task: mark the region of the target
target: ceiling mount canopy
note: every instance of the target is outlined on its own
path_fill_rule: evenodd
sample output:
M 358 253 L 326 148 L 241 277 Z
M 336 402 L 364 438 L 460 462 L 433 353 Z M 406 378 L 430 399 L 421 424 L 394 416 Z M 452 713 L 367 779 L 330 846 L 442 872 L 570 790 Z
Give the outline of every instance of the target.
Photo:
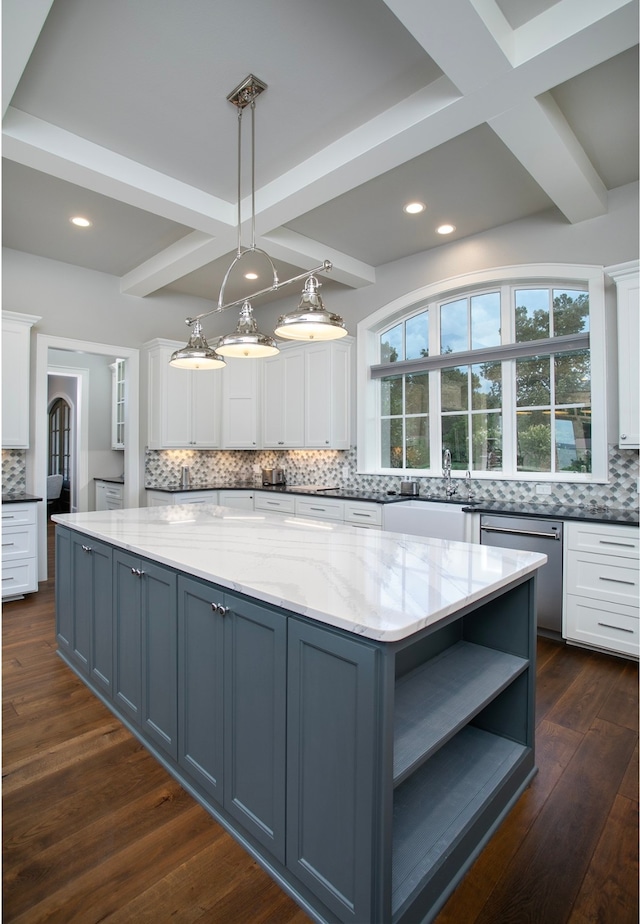
M 180 368 L 199 369 L 211 369 L 224 367 L 223 356 L 245 358 L 269 356 L 279 352 L 275 339 L 259 331 L 253 313 L 251 302 L 259 296 L 276 291 L 296 281 L 306 280 L 298 309 L 279 318 L 276 336 L 294 340 L 327 340 L 340 338 L 348 334 L 342 318 L 326 310 L 318 291 L 320 285 L 315 273 L 331 271 L 333 265 L 326 259 L 321 265 L 284 281 L 279 280 L 275 266 L 268 254 L 255 244 L 255 102 L 268 86 L 251 74 L 227 95 L 227 100 L 238 109 L 238 127 L 237 252 L 225 274 L 220 290 L 216 308 L 185 321 L 193 328 L 187 346 L 172 353 L 170 364 Z M 269 265 L 272 276 L 271 285 L 247 296 L 228 303 L 224 302 L 225 287 L 232 271 L 247 254 L 260 254 Z M 247 105 L 251 110 L 251 243 L 243 249 L 241 241 L 241 174 L 242 152 L 242 114 Z M 214 350 L 208 344 L 202 333 L 201 320 L 212 314 L 241 305 L 240 317 L 236 328 L 232 333 L 222 336 Z

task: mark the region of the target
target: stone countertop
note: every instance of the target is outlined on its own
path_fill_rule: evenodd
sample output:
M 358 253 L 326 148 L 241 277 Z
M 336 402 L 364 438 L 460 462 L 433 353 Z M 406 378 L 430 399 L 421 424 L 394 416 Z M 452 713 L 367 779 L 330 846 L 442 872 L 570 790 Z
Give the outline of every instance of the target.
M 538 517 L 567 520 L 579 520 L 588 522 L 638 526 L 640 521 L 638 509 L 596 507 L 591 505 L 579 506 L 509 502 L 477 500 L 464 508 L 464 512 L 483 513 L 528 517 Z
M 51 518 L 59 524 L 205 580 L 312 619 L 375 640 L 391 642 L 408 637 L 422 629 L 536 571 L 546 560 L 546 555 L 443 540 L 420 538 L 256 511 L 252 513 L 211 504 L 140 508 L 76 514 L 56 514 Z
M 25 492 L 17 491 L 16 492 L 2 493 L 2 504 L 23 503 L 33 503 L 43 501 L 42 497 L 29 494 Z
M 399 503 L 407 501 L 418 501 L 463 506 L 464 512 L 476 512 L 518 516 L 543 517 L 567 520 L 577 520 L 638 526 L 640 522 L 638 508 L 606 508 L 589 505 L 578 506 L 512 501 L 494 501 L 490 499 L 475 498 L 470 501 L 461 496 L 446 497 L 435 495 L 402 495 L 398 493 L 378 492 L 371 490 L 357 490 L 337 487 L 333 488 L 320 485 L 290 485 L 269 487 L 250 483 L 222 483 L 212 482 L 183 488 L 178 485 L 146 486 L 147 490 L 175 493 L 212 490 L 242 490 L 263 491 L 280 494 L 310 494 L 319 497 L 366 501 L 380 504 Z
M 119 476 L 101 476 L 92 478 L 95 481 L 100 481 L 109 483 L 120 484 L 124 484 L 124 474 Z

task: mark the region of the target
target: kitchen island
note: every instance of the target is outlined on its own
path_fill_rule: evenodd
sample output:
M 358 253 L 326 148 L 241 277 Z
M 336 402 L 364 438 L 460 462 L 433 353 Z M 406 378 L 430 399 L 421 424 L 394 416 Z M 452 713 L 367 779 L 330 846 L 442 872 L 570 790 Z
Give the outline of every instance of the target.
M 318 922 L 393 922 L 431 920 L 534 773 L 535 573 L 546 556 L 354 528 L 344 525 L 205 505 L 142 509 L 56 516 L 56 628 L 60 655 L 164 765 Z

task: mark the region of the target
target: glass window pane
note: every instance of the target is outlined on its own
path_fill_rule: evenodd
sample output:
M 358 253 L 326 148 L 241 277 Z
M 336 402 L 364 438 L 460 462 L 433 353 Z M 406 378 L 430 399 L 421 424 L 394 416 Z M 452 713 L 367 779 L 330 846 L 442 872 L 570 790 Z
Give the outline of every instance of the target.
M 419 373 L 405 376 L 405 414 L 426 414 L 429 410 L 429 373 Z
M 474 365 L 471 368 L 472 406 L 473 410 L 501 408 L 502 402 L 502 365 L 499 361 Z
M 443 412 L 462 410 L 468 410 L 468 366 L 447 369 L 443 369 L 441 373 L 441 408 Z
M 556 466 L 558 471 L 565 471 L 586 473 L 591 471 L 591 416 L 587 409 L 579 408 L 575 409 L 557 410 L 555 414 L 556 458 Z
M 500 345 L 501 339 L 500 296 L 498 292 L 493 292 L 471 297 L 471 349 L 477 349 Z
M 381 378 L 381 413 L 383 416 L 396 415 L 401 415 L 403 408 L 402 385 L 402 376 L 395 376 Z
M 535 472 L 546 472 L 551 471 L 551 428 L 549 414 L 542 411 L 518 412 L 517 419 L 517 465 L 518 471 Z
M 452 469 L 459 470 L 467 470 L 469 466 L 468 439 L 468 423 L 469 419 L 467 415 L 453 415 L 442 418 L 442 443 L 443 449 L 449 449 L 452 457 Z
M 381 421 L 381 466 L 385 468 L 403 468 L 403 432 L 402 419 L 387 419 Z
M 589 331 L 589 298 L 588 293 L 571 290 L 553 290 L 553 306 L 554 336 L 559 336 Z
M 590 355 L 588 350 L 569 352 L 554 355 L 555 374 L 556 404 L 590 404 L 591 394 Z
M 441 343 L 440 352 L 443 354 L 468 350 L 468 332 L 467 299 L 462 299 L 442 305 L 440 310 L 441 330 Z
M 403 325 L 400 324 L 380 335 L 380 363 L 400 361 L 404 359 L 403 350 Z
M 427 357 L 429 356 L 428 317 L 428 312 L 424 312 L 416 316 L 407 320 L 405 326 L 405 333 L 406 347 L 405 349 L 406 359 L 413 359 Z
M 502 467 L 502 415 L 497 413 L 489 414 L 474 414 L 471 419 L 472 431 L 472 468 L 476 471 L 500 471 Z
M 526 290 L 515 291 L 515 316 L 516 342 L 521 342 L 545 338 L 549 337 L 549 291 L 545 289 L 536 289 Z
M 428 417 L 413 417 L 406 420 L 406 469 L 423 469 L 428 468 L 430 463 L 429 450 L 429 440 Z
M 518 407 L 549 406 L 550 402 L 550 382 L 551 360 L 549 355 L 516 360 L 516 385 L 517 403 Z

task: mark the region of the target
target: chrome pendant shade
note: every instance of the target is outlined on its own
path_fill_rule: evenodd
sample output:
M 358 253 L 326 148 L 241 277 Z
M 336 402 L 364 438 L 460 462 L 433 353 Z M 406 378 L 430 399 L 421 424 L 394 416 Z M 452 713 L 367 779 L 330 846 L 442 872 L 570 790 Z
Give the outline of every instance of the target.
M 178 368 L 204 370 L 223 368 L 226 364 L 222 357 L 212 348 L 208 344 L 202 333 L 201 322 L 197 319 L 193 322 L 191 335 L 186 346 L 174 352 L 170 360 L 170 365 Z
M 224 336 L 220 339 L 216 350 L 222 356 L 243 358 L 252 357 L 256 358 L 269 356 L 279 353 L 275 339 L 258 331 L 257 323 L 253 315 L 252 307 L 249 301 L 245 301 L 242 306 L 238 323 L 234 332 Z
M 318 291 L 320 284 L 314 275 L 307 277 L 298 309 L 280 317 L 275 331 L 275 335 L 286 339 L 305 341 L 309 340 L 322 341 L 338 339 L 348 335 L 343 320 L 339 315 L 330 312 L 325 309 L 320 295 Z
M 185 347 L 174 352 L 170 361 L 171 365 L 189 369 L 207 369 L 222 368 L 225 364 L 223 357 L 249 358 L 270 356 L 279 352 L 276 339 L 259 331 L 253 313 L 251 300 L 303 279 L 305 283 L 298 309 L 280 317 L 275 335 L 289 340 L 314 341 L 338 339 L 348 334 L 342 318 L 326 310 L 318 291 L 320 285 L 314 273 L 331 271 L 332 264 L 325 260 L 321 265 L 282 282 L 278 278 L 273 262 L 265 251 L 255 245 L 255 100 L 267 88 L 265 84 L 251 74 L 226 97 L 238 109 L 238 133 L 237 252 L 226 272 L 220 290 L 217 307 L 194 318 L 186 319 L 192 327 L 190 339 Z M 272 270 L 272 284 L 239 300 L 224 304 L 224 294 L 229 275 L 239 261 L 248 254 L 258 254 L 265 258 Z M 247 248 L 241 247 L 241 158 L 242 112 L 249 105 L 251 109 L 252 144 L 251 173 L 252 178 L 251 201 L 251 245 Z M 212 314 L 241 304 L 239 320 L 235 331 L 220 338 L 215 350 L 209 347 L 203 335 L 200 320 Z

